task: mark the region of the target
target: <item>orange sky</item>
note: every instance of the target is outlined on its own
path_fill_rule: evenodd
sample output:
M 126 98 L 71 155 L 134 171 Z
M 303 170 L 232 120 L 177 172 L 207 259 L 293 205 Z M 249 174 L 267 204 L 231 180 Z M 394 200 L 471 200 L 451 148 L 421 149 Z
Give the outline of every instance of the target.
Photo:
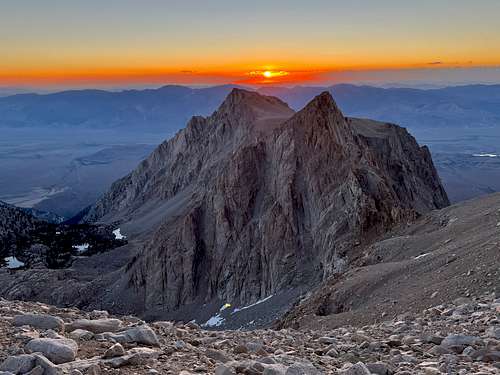
M 270 84 L 327 83 L 362 75 L 367 80 L 380 78 L 377 72 L 384 71 L 387 79 L 391 80 L 390 71 L 399 79 L 416 76 L 413 72 L 443 72 L 447 69 L 489 67 L 500 67 L 500 29 L 498 25 L 500 2 L 487 0 L 423 0 L 414 3 L 390 0 L 353 0 L 349 2 L 333 0 L 236 2 L 227 0 L 216 0 L 201 3 L 194 0 L 175 1 L 95 0 L 63 2 L 55 0 L 18 0 L 0 3 L 0 86 L 33 85 L 165 84 L 169 83 L 192 84 Z M 264 76 L 265 71 L 282 73 Z

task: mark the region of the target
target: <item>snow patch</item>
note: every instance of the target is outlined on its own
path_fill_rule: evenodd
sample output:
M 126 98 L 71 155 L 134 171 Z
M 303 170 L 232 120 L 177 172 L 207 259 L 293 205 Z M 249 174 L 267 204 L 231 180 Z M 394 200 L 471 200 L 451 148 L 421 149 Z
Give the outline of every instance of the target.
M 208 321 L 204 323 L 200 326 L 205 327 L 217 327 L 221 325 L 225 320 L 224 318 L 219 315 L 221 314 L 216 314 L 216 315 L 207 320 Z
M 264 298 L 250 305 L 240 308 L 235 308 L 232 314 L 234 314 L 238 312 L 246 309 L 251 308 L 264 302 L 268 300 L 274 296 L 275 295 L 271 295 L 269 296 Z
M 79 253 L 85 252 L 89 248 L 89 244 L 87 243 L 85 243 L 83 244 L 71 246 Z
M 415 260 L 420 259 L 429 255 L 431 254 L 429 253 L 426 253 L 419 255 L 414 258 Z
M 120 228 L 115 229 L 112 233 L 114 234 L 115 238 L 115 239 L 119 240 L 126 239 L 126 236 L 122 234 L 121 233 Z
M 500 157 L 500 155 L 488 153 L 481 153 L 479 154 L 474 154 L 471 156 L 478 157 L 488 157 L 493 158 Z
M 15 257 L 13 256 L 4 258 L 4 259 L 7 264 L 6 267 L 9 269 L 14 269 L 19 268 L 25 266 L 25 263 L 22 262 Z

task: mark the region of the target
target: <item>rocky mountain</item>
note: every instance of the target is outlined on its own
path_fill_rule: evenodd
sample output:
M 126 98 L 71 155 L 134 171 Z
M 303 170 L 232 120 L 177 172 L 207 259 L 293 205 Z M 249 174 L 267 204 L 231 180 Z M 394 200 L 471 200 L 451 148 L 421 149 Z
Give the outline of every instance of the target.
M 72 255 L 65 267 L 54 269 L 39 263 L 16 270 L 0 268 L 0 295 L 11 300 L 0 299 L 0 374 L 183 374 L 202 373 L 222 375 L 245 374 L 497 374 L 500 360 L 500 339 L 498 328 L 500 277 L 500 193 L 450 206 L 426 146 L 421 148 L 407 130 L 388 123 L 344 117 L 329 93 L 321 93 L 297 113 L 279 99 L 236 88 L 210 117 L 194 117 L 183 131 L 161 145 L 130 174 L 114 183 L 109 192 L 81 216 L 84 221 L 98 224 L 113 247 L 90 256 Z M 89 225 L 74 226 L 67 224 L 50 226 L 53 239 L 64 235 L 70 245 L 87 242 Z M 30 229 L 27 213 L 2 204 L 2 224 L 6 231 Z M 33 300 L 54 304 L 60 307 L 18 300 Z
M 333 274 L 344 271 L 357 256 L 356 246 L 366 243 L 395 225 L 413 220 L 427 211 L 446 206 L 448 201 L 435 170 L 428 150 L 421 146 L 403 129 L 394 125 L 344 117 L 329 93 L 320 94 L 297 114 L 279 99 L 235 88 L 214 114 L 206 118 L 196 117 L 172 139 L 162 144 L 131 174 L 115 183 L 110 190 L 87 214 L 86 221 L 121 222 L 120 226 L 129 237 L 138 239 L 138 252 L 115 283 L 114 293 L 132 299 L 137 312 L 151 316 L 181 316 L 189 320 L 200 305 L 229 302 L 238 305 L 250 304 L 272 295 L 289 294 L 290 299 Z
M 84 312 L 75 308 L 63 309 L 38 303 L 0 300 L 0 372 L 5 375 L 20 374 L 60 375 L 65 374 L 84 375 L 107 374 L 177 374 L 181 375 L 204 374 L 228 375 L 239 374 L 270 375 L 306 375 L 337 374 L 341 375 L 442 374 L 498 374 L 500 357 L 500 329 L 497 324 L 500 311 L 500 299 L 491 294 L 468 299 L 462 298 L 447 304 L 441 304 L 415 315 L 403 314 L 393 319 L 359 328 L 348 326 L 332 329 L 297 331 L 292 329 L 243 331 L 206 331 L 193 323 L 181 324 L 165 321 L 160 321 L 149 324 L 133 316 L 111 316 L 105 311 Z

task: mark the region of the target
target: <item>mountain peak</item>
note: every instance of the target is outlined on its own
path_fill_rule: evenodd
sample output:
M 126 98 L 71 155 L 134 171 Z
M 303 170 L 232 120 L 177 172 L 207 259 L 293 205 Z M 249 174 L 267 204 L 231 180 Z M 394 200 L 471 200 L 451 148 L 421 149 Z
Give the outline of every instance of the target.
M 255 91 L 252 91 L 239 88 L 233 88 L 224 101 L 221 106 L 221 108 L 228 106 L 241 106 L 241 105 L 254 107 L 255 108 L 273 110 L 281 111 L 285 110 L 294 112 L 290 108 L 287 103 L 284 102 L 276 97 L 263 95 Z
M 226 98 L 215 114 L 219 116 L 227 116 L 233 119 L 236 124 L 240 123 L 249 126 L 251 125 L 259 130 L 269 130 L 284 122 L 296 113 L 283 101 L 275 97 L 262 95 L 256 92 L 238 88 L 234 88 Z
M 330 143 L 333 139 L 333 143 L 337 145 L 346 145 L 351 144 L 354 140 L 354 135 L 352 130 L 329 92 L 325 91 L 311 100 L 308 104 L 287 122 L 287 126 L 300 130 L 301 137 L 304 137 L 306 143 L 315 143 L 325 141 L 325 136 L 330 139 L 325 142 Z
M 318 95 L 311 100 L 303 109 L 306 110 L 316 109 L 324 112 L 329 111 L 334 112 L 338 114 L 343 117 L 344 117 L 341 111 L 337 105 L 330 92 L 324 91 Z

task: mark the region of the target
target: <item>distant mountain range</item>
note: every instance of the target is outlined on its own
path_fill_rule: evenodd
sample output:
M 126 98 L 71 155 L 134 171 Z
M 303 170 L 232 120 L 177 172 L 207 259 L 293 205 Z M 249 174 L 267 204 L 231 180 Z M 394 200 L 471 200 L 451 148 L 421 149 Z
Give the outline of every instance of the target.
M 157 89 L 131 90 L 116 92 L 97 90 L 66 91 L 52 94 L 21 94 L 0 98 L 0 127 L 70 127 L 108 129 L 118 128 L 130 131 L 158 131 L 164 133 L 172 133 L 182 128 L 192 115 L 211 115 L 235 85 L 225 85 L 206 88 L 192 88 L 181 86 L 165 86 Z M 295 110 L 300 109 L 315 96 L 324 91 L 331 93 L 347 115 L 397 123 L 408 128 L 462 127 L 493 127 L 500 126 L 500 85 L 475 85 L 451 87 L 438 89 L 382 88 L 342 84 L 326 87 L 265 87 L 257 90 L 262 94 L 275 96 L 285 101 Z

